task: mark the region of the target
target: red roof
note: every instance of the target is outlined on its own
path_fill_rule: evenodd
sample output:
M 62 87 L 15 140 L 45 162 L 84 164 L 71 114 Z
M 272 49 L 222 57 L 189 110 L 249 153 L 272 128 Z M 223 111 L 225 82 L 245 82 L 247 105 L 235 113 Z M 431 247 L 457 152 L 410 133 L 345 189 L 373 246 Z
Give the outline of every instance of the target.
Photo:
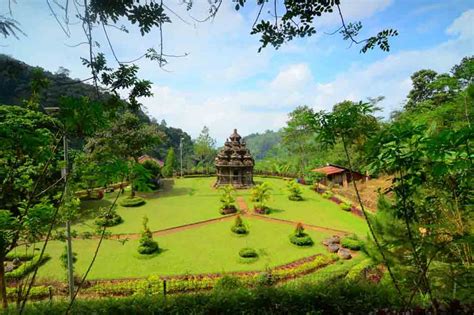
M 346 171 L 346 169 L 337 167 L 336 166 L 328 165 L 330 166 L 326 166 L 319 168 L 314 169 L 311 171 L 316 172 L 322 173 L 328 175 L 329 175 L 341 173 Z
M 144 163 L 145 161 L 150 160 L 155 162 L 161 167 L 163 167 L 164 163 L 164 162 L 155 158 L 151 157 L 147 155 L 143 155 L 138 158 L 138 162 L 140 163 Z

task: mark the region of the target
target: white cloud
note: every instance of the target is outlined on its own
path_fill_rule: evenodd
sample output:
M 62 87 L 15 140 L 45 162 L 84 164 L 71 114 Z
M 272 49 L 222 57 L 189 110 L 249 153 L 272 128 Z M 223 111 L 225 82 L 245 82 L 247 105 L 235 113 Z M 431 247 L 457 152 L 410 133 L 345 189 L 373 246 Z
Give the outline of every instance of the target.
M 355 65 L 337 75 L 333 81 L 322 82 L 314 78 L 308 65 L 304 63 L 291 64 L 283 67 L 272 79 L 261 83 L 258 87 L 212 95 L 209 95 L 206 91 L 189 93 L 164 87 L 155 88 L 157 98 L 145 101 L 153 116 L 166 118 L 169 124 L 188 130 L 195 137 L 204 125 L 209 126 L 212 134 L 221 143 L 233 128 L 238 128 L 243 135 L 253 132 L 259 132 L 269 129 L 278 129 L 284 126 L 288 114 L 294 107 L 304 104 L 311 105 L 318 110 L 330 110 L 335 103 L 348 99 L 355 101 L 382 95 L 387 99 L 382 103 L 385 117 L 392 111 L 400 108 L 411 86 L 410 74 L 420 69 L 429 68 L 441 72 L 446 72 L 463 57 L 473 51 L 474 37 L 471 29 L 463 26 L 473 13 L 467 11 L 450 25 L 446 30 L 457 37 L 428 49 L 404 51 L 392 54 L 365 66 Z
M 459 35 L 459 39 L 472 39 L 474 36 L 474 8 L 463 13 L 460 17 L 455 20 L 447 30 L 447 34 L 454 35 Z

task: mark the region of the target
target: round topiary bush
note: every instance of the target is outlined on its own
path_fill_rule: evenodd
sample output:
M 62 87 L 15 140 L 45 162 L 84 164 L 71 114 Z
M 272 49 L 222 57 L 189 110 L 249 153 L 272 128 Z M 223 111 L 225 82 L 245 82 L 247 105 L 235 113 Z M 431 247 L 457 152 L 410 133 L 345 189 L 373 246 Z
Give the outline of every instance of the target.
M 101 227 L 109 227 L 117 225 L 123 222 L 123 218 L 114 211 L 109 212 L 111 213 L 103 213 L 96 218 L 95 220 L 95 224 Z
M 303 236 L 290 235 L 290 242 L 298 246 L 312 246 L 314 243 L 311 237 L 305 233 L 304 234 Z
M 314 243 L 312 239 L 308 234 L 304 232 L 304 228 L 302 224 L 298 223 L 295 230 L 293 234 L 290 235 L 290 242 L 298 246 L 312 246 Z
M 132 197 L 128 197 L 126 198 L 125 198 L 120 201 L 120 205 L 124 207 L 137 207 L 145 204 L 146 202 L 143 198 L 139 197 L 135 197 L 131 198 Z
M 243 235 L 248 234 L 249 231 L 248 230 L 246 226 L 243 222 L 240 216 L 238 215 L 235 220 L 234 224 L 231 228 L 231 231 L 236 234 Z
M 258 254 L 255 249 L 251 248 L 242 248 L 239 252 L 239 256 L 243 258 L 254 258 L 258 257 Z

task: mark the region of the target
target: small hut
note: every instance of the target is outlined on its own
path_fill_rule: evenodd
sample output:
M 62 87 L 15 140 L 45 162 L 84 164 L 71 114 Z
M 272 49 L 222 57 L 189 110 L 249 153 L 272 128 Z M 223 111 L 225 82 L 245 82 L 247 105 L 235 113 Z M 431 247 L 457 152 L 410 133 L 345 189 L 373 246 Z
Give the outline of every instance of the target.
M 345 187 L 353 180 L 359 180 L 364 178 L 364 175 L 356 171 L 352 171 L 353 178 L 351 178 L 351 173 L 349 169 L 344 167 L 332 164 L 329 164 L 326 166 L 314 169 L 311 171 L 324 174 L 327 177 L 322 180 L 322 184 L 326 185 L 330 182 L 331 183 L 340 185 Z
M 223 148 L 220 150 L 215 159 L 215 164 L 217 175 L 217 180 L 214 186 L 228 185 L 232 185 L 237 188 L 247 188 L 254 185 L 253 178 L 253 174 L 254 160 L 242 137 L 237 133 L 237 129 L 234 129 L 234 131 L 226 141 Z

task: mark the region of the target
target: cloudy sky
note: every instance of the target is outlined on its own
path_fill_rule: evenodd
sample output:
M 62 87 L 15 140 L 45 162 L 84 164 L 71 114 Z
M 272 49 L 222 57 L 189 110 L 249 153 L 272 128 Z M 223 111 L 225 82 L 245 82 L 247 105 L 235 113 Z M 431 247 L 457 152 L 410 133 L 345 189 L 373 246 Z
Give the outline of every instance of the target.
M 392 49 L 387 53 L 376 50 L 363 54 L 359 53 L 360 47 L 350 46 L 337 35 L 326 35 L 339 27 L 338 16 L 334 14 L 325 16 L 317 21 L 318 34 L 310 38 L 295 40 L 278 50 L 268 47 L 258 54 L 259 38 L 249 34 L 257 11 L 252 0 L 243 11 L 235 12 L 231 0 L 225 1 L 214 21 L 200 24 L 194 20 L 206 16 L 207 0 L 197 0 L 191 13 L 187 12 L 178 0 L 164 2 L 185 21 L 180 21 L 170 12 L 173 23 L 164 27 L 164 49 L 167 54 L 189 54 L 184 58 L 170 59 L 165 72 L 151 61 L 139 60 L 140 76 L 152 81 L 154 97 L 142 100 L 148 114 L 160 121 L 164 118 L 169 125 L 181 128 L 196 137 L 204 125 L 208 126 L 213 137 L 221 144 L 235 126 L 242 135 L 268 130 L 277 130 L 285 125 L 289 111 L 300 105 L 309 105 L 318 110 L 331 108 L 337 102 L 347 99 L 357 101 L 368 97 L 385 96 L 382 115 L 386 116 L 392 111 L 400 108 L 411 85 L 410 75 L 419 69 L 428 68 L 444 73 L 465 56 L 474 54 L 474 2 L 469 0 L 351 0 L 342 1 L 342 8 L 346 21 L 362 21 L 364 27 L 362 35 L 371 35 L 384 28 L 395 28 L 401 34 L 391 41 Z M 88 56 L 86 45 L 71 47 L 85 40 L 79 24 L 70 26 L 71 37 L 66 36 L 61 30 L 48 8 L 46 0 L 17 0 L 12 7 L 13 17 L 20 22 L 27 37 L 0 39 L 0 51 L 25 62 L 54 72 L 61 66 L 70 70 L 72 78 L 85 78 L 91 76 L 80 62 L 80 56 Z M 113 29 L 108 31 L 117 54 L 121 60 L 131 60 L 142 54 L 149 47 L 159 48 L 159 32 L 154 32 L 142 38 L 132 27 L 129 35 Z M 114 62 L 101 30 L 94 30 L 94 38 L 101 43 L 101 50 Z M 8 1 L 0 1 L 0 14 L 8 14 Z

